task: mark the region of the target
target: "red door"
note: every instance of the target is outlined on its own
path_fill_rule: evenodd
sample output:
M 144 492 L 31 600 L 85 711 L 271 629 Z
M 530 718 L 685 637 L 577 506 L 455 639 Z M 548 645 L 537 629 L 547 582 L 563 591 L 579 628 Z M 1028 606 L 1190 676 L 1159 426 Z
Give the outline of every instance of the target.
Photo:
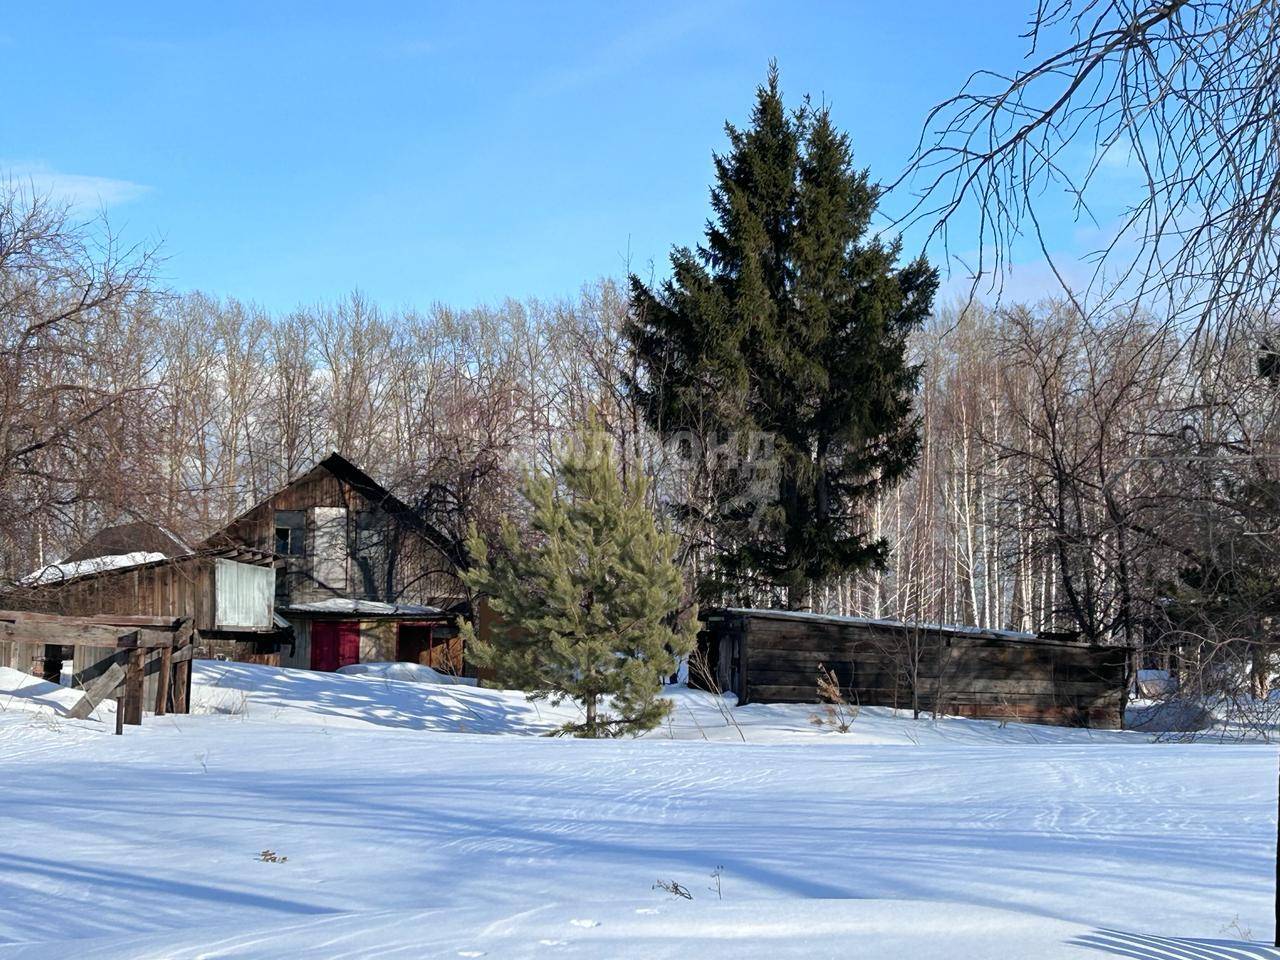
M 358 622 L 317 621 L 311 624 L 311 669 L 322 671 L 335 671 L 343 666 L 359 662 L 359 647 L 360 635 Z

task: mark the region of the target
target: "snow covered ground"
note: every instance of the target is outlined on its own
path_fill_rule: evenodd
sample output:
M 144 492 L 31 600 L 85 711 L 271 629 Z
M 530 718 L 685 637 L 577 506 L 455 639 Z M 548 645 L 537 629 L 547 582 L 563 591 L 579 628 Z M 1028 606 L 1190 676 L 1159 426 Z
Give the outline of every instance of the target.
M 0 960 L 36 957 L 611 957 L 1158 958 L 1162 960 L 1253 960 L 1280 955 L 1252 941 L 1270 937 L 1276 749 L 1259 745 L 1149 743 L 1150 737 L 957 720 L 916 722 L 884 710 L 864 710 L 849 735 L 816 730 L 803 706 L 750 706 L 726 713 L 706 694 L 679 690 L 673 723 L 640 740 L 595 742 L 535 737 L 569 718 L 568 708 L 528 703 L 518 694 L 467 687 L 201 662 L 193 716 L 154 718 L 113 738 L 110 709 L 83 723 L 58 717 L 54 690 L 0 691 Z M 691 901 L 654 887 L 658 880 L 687 888 Z

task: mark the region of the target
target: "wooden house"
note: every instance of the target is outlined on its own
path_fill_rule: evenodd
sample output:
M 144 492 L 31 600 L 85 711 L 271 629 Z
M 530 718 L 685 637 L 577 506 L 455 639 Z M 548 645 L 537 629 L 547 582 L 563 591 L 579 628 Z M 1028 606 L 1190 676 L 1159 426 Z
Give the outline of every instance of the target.
M 690 682 L 696 685 L 736 693 L 740 703 L 817 702 L 819 668 L 830 669 L 851 703 L 923 709 L 976 718 L 1009 719 L 1062 725 L 1121 728 L 1130 676 L 1131 651 L 1127 647 L 1090 645 L 1063 637 L 775 610 L 719 609 L 705 611 Z
M 446 537 L 422 520 L 413 510 L 340 454 L 333 454 L 206 540 L 205 546 L 213 549 L 238 547 L 273 553 L 278 558 L 273 595 L 276 614 L 293 627 L 293 650 L 282 659 L 282 665 L 332 671 L 355 662 L 412 661 L 460 674 L 464 662 L 456 621 L 465 597 L 457 572 L 459 560 Z

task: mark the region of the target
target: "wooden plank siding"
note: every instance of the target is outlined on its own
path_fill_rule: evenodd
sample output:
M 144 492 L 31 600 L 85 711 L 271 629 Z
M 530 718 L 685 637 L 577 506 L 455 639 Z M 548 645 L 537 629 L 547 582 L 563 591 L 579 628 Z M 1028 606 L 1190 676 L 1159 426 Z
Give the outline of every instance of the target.
M 1110 728 L 1121 727 L 1129 677 L 1130 651 L 1125 647 L 1097 646 L 1004 633 L 843 618 L 820 619 L 777 611 L 707 611 L 699 642 L 719 688 L 736 692 L 741 702 L 818 702 L 817 675 L 821 666 L 832 670 L 851 700 L 866 705 L 911 708 L 913 676 L 920 709 L 964 716 Z
M 305 551 L 302 555 L 282 555 L 277 606 L 309 603 L 337 597 L 430 604 L 456 600 L 463 592 L 449 559 L 399 525 L 383 505 L 327 470 L 318 468 L 297 479 L 244 514 L 207 541 L 213 544 L 235 543 L 268 552 L 275 551 L 276 511 L 303 512 L 306 518 Z M 319 510 L 345 509 L 345 570 L 336 583 L 326 583 L 314 551 L 316 535 L 314 511 Z M 384 563 L 380 564 L 372 583 L 367 583 L 354 562 L 358 537 L 357 524 L 364 513 L 379 516 L 381 538 L 389 553 Z M 393 566 L 388 573 L 386 562 Z
M 152 617 L 189 618 L 196 633 L 200 657 L 251 658 L 277 665 L 282 634 L 273 621 L 273 562 L 269 554 L 240 551 L 209 551 L 155 561 L 138 566 L 104 570 L 6 595 L 5 606 L 63 617 L 122 618 Z M 0 626 L 0 665 L 48 676 L 52 671 L 43 648 L 33 648 L 30 643 L 4 644 L 4 629 Z M 147 697 L 154 695 L 154 670 L 148 663 L 144 664 L 148 679 Z M 79 650 L 73 658 L 77 675 L 84 669 L 85 656 Z
M 31 605 L 50 613 L 80 616 L 129 615 L 191 617 L 197 630 L 212 630 L 216 627 L 215 558 L 207 555 L 191 555 L 118 570 L 107 570 L 65 582 L 31 590 L 29 598 Z

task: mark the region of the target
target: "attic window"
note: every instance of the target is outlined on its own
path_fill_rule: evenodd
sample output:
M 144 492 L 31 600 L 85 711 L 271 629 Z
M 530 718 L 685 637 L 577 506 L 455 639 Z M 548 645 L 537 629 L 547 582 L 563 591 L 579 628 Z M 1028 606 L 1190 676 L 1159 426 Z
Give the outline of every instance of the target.
M 276 526 L 275 531 L 275 553 L 281 555 L 289 555 L 295 556 L 303 554 L 303 530 L 284 526 Z

